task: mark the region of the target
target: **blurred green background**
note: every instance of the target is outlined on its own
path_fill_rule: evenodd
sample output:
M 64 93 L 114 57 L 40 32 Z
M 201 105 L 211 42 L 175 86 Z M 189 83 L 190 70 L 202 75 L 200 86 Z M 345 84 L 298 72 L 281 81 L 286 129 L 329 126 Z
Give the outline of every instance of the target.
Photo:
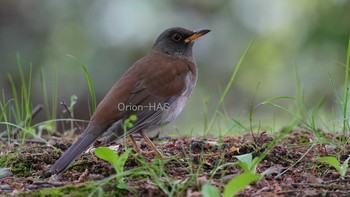
M 89 119 L 88 101 L 89 93 L 81 63 L 85 65 L 91 76 L 99 102 L 114 83 L 137 59 L 147 54 L 156 38 L 164 29 L 175 26 L 185 27 L 191 29 L 207 28 L 213 30 L 209 34 L 198 40 L 193 50 L 199 67 L 199 81 L 190 102 L 177 120 L 165 129 L 167 134 L 179 133 L 184 134 L 192 132 L 199 134 L 203 132 L 207 111 L 210 118 L 224 88 L 228 81 L 239 58 L 254 36 L 254 41 L 225 100 L 225 120 L 214 125 L 210 132 L 214 134 L 221 128 L 222 134 L 232 130 L 232 134 L 243 131 L 243 127 L 235 126 L 235 119 L 247 127 L 249 122 L 249 109 L 257 87 L 260 82 L 255 100 L 256 104 L 272 97 L 281 96 L 296 97 L 296 86 L 294 70 L 298 69 L 301 86 L 303 90 L 306 108 L 311 109 L 324 99 L 322 111 L 317 115 L 327 117 L 323 120 L 327 125 L 341 120 L 341 113 L 335 113 L 336 104 L 328 74 L 332 76 L 338 91 L 342 92 L 348 40 L 350 32 L 350 1 L 340 0 L 319 1 L 315 0 L 231 0 L 183 0 L 171 1 L 157 0 L 153 1 L 131 0 L 126 1 L 108 0 L 104 1 L 32 0 L 1 0 L 0 5 L 0 90 L 4 90 L 7 99 L 11 99 L 11 91 L 7 73 L 11 74 L 19 82 L 19 77 L 16 60 L 16 53 L 20 54 L 25 70 L 33 64 L 33 88 L 32 92 L 33 106 L 43 102 L 40 86 L 40 68 L 46 72 L 48 90 L 52 89 L 53 69 L 57 76 L 58 86 L 58 101 L 64 99 L 67 103 L 72 95 L 77 95 L 78 103 L 75 108 L 75 117 L 81 119 Z M 254 124 L 277 129 L 286 125 L 292 119 L 287 113 L 269 106 L 263 106 L 254 110 Z M 288 108 L 294 105 L 293 100 L 280 103 Z M 58 114 L 64 109 L 58 104 Z

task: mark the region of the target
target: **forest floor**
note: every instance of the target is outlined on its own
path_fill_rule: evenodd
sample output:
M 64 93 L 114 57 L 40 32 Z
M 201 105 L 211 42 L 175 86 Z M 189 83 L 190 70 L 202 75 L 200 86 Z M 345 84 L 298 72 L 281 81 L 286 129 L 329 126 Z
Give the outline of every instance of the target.
M 267 145 L 277 137 L 264 133 L 254 134 L 254 138 L 249 134 L 233 137 L 228 136 L 223 138 L 166 137 L 153 140 L 158 148 L 167 157 L 163 159 L 155 157 L 152 153 L 146 156 L 134 154 L 130 154 L 124 166 L 124 173 L 118 177 L 112 176 L 116 174 L 112 165 L 90 153 L 85 153 L 76 160 L 69 169 L 59 175 L 51 176 L 47 173 L 50 166 L 62 155 L 60 150 L 65 151 L 74 141 L 60 138 L 51 139 L 49 143 L 54 147 L 30 139 L 23 145 L 13 142 L 2 142 L 0 154 L 0 195 L 17 196 L 89 196 L 155 196 L 203 196 L 202 185 L 209 184 L 223 191 L 228 181 L 243 172 L 241 168 L 233 164 L 238 159 L 234 156 L 250 153 L 255 157 L 261 155 Z M 350 154 L 348 145 L 344 151 L 331 144 L 317 141 L 313 132 L 306 130 L 294 130 L 285 135 L 281 140 L 272 146 L 272 148 L 258 165 L 255 173 L 261 174 L 268 169 L 268 173 L 258 181 L 247 186 L 237 196 L 320 196 L 350 196 L 350 178 L 348 173 L 342 178 L 337 170 L 327 164 L 318 162 L 314 159 L 326 156 L 335 156 L 342 164 Z M 332 142 L 339 141 L 339 136 L 328 133 L 322 133 Z M 143 140 L 138 139 L 138 143 L 144 151 L 151 150 Z M 115 147 L 119 153 L 124 151 L 118 143 Z

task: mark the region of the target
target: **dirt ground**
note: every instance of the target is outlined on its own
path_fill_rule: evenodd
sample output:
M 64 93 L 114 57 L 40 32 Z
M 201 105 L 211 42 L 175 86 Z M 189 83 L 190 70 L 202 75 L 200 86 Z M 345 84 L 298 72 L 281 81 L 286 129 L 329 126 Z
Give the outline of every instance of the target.
M 232 165 L 228 165 L 212 173 L 218 166 L 238 160 L 233 156 L 252 152 L 254 156 L 259 156 L 264 150 L 264 146 L 275 138 L 264 132 L 255 135 L 255 141 L 251 134 L 235 137 L 226 137 L 222 139 L 211 138 L 167 137 L 160 139 L 154 140 L 157 147 L 168 158 L 161 160 L 151 154 L 146 156 L 130 155 L 124 167 L 124 171 L 135 169 L 140 169 L 132 174 L 124 176 L 124 180 L 128 188 L 122 187 L 115 180 L 105 181 L 105 178 L 115 174 L 113 167 L 108 163 L 99 159 L 91 153 L 85 153 L 75 161 L 69 169 L 59 176 L 51 176 L 46 172 L 49 168 L 61 154 L 60 150 L 64 151 L 71 145 L 72 141 L 58 138 L 49 141 L 56 149 L 33 140 L 21 146 L 15 143 L 2 142 L 0 156 L 0 166 L 11 168 L 4 173 L 0 173 L 0 194 L 18 196 L 60 196 L 69 194 L 69 196 L 85 196 L 90 193 L 99 194 L 103 196 L 168 196 L 171 190 L 175 196 L 201 196 L 201 188 L 203 184 L 211 184 L 217 187 L 222 191 L 226 183 L 233 177 L 241 173 L 241 169 Z M 272 172 L 266 175 L 259 181 L 245 188 L 238 196 L 350 196 L 350 178 L 348 172 L 343 180 L 335 169 L 326 164 L 316 162 L 315 158 L 323 156 L 340 156 L 340 162 L 344 161 L 350 153 L 349 148 L 344 151 L 329 144 L 320 142 L 314 143 L 315 137 L 311 131 L 299 131 L 291 131 L 272 149 L 258 166 L 257 173 L 261 173 L 268 169 Z M 159 176 L 158 180 L 147 174 L 147 170 L 154 170 Z M 145 142 L 139 139 L 138 143 L 143 150 L 149 150 Z M 336 135 L 326 133 L 327 138 L 333 141 L 338 141 Z M 119 148 L 119 152 L 124 151 Z

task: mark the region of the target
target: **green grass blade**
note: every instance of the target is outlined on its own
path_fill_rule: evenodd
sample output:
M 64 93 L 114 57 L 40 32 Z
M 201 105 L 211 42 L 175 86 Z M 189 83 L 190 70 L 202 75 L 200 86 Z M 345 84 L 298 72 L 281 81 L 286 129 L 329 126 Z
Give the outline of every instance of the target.
M 347 112 L 348 94 L 349 83 L 348 76 L 349 69 L 350 55 L 350 37 L 349 35 L 348 49 L 346 65 L 345 70 L 344 86 L 343 99 L 343 134 L 344 138 L 346 135 L 346 131 L 349 129 L 346 127 L 347 119 Z
M 304 103 L 304 93 L 301 86 L 300 78 L 297 66 L 295 64 L 294 69 L 294 74 L 296 86 L 297 109 L 299 112 L 300 117 L 302 117 L 304 119 L 306 116 L 305 107 L 303 103 Z
M 10 82 L 10 85 L 12 90 L 14 105 L 15 109 L 13 115 L 13 116 L 17 122 L 20 122 L 21 116 L 20 118 L 20 113 L 21 113 L 19 100 L 17 88 L 11 75 L 9 74 L 7 75 Z
M 58 82 L 56 69 L 56 65 L 53 66 L 52 75 L 53 76 L 52 83 L 53 81 L 52 90 L 52 100 L 51 115 L 51 119 L 56 119 L 57 111 L 57 102 L 58 94 L 57 96 L 58 92 Z
M 306 157 L 311 150 L 315 150 L 313 149 L 315 145 L 316 147 L 317 142 L 315 140 L 312 145 L 308 148 L 302 156 L 296 161 L 286 169 L 282 172 L 275 176 L 275 178 L 277 178 L 281 176 L 292 169 L 294 169 L 294 166 L 298 163 L 305 157 Z
M 205 135 L 211 128 L 216 118 L 217 113 L 222 105 L 227 94 L 230 89 L 237 74 L 248 52 L 251 47 L 254 40 L 255 39 L 252 39 L 243 53 L 240 58 L 230 78 L 230 79 L 225 88 L 214 111 L 214 114 L 209 123 L 207 128 L 204 132 Z
M 20 88 L 21 92 L 20 97 L 20 102 L 21 102 L 19 106 L 20 106 L 20 121 L 24 119 L 25 117 L 25 103 L 24 105 L 27 96 L 26 95 L 27 91 L 25 82 L 26 80 L 24 75 L 23 66 L 20 60 L 20 56 L 17 52 L 16 57 L 17 65 L 20 76 L 21 85 Z
M 286 96 L 277 96 L 279 97 L 274 97 L 267 99 L 256 106 L 255 108 L 260 107 L 258 106 L 263 105 L 271 103 L 274 101 L 282 99 L 286 99 L 297 100 L 292 97 Z
M 254 164 L 255 165 L 256 165 L 262 161 L 266 156 L 281 140 L 289 133 L 294 129 L 296 125 L 298 125 L 300 121 L 296 118 L 294 118 L 294 119 L 288 126 L 284 128 L 276 138 L 267 144 L 260 148 L 255 150 L 255 152 L 260 152 L 258 151 L 264 150 L 264 151 L 259 157 L 255 157 L 259 159 L 255 160 L 253 158 Z
M 342 104 L 340 103 L 342 103 L 338 93 L 332 76 L 331 75 L 330 70 L 328 73 L 329 80 L 331 84 L 331 89 L 332 87 L 333 94 L 335 97 L 335 101 L 338 106 L 342 112 L 343 113 L 344 113 L 343 110 Z
M 254 107 L 253 107 L 255 100 L 258 90 L 258 89 L 261 84 L 261 82 L 259 82 L 257 86 L 253 97 L 252 100 L 250 107 L 249 114 L 249 123 L 250 129 L 252 136 L 254 135 L 253 132 L 253 115 Z
M 28 120 L 30 120 L 23 126 L 30 126 L 32 121 L 31 110 L 32 112 L 31 98 L 31 94 L 32 76 L 32 65 L 31 63 L 29 67 L 29 71 L 28 78 L 27 82 L 25 78 L 23 78 L 22 85 L 23 86 L 25 87 L 24 91 L 25 91 L 23 94 L 25 99 L 24 103 L 25 109 L 25 116 L 23 120 L 29 118 Z M 27 83 L 27 88 L 26 86 Z
M 42 92 L 43 104 L 44 102 L 45 109 L 44 107 L 45 113 L 48 119 L 50 118 L 50 111 L 48 106 L 49 106 L 47 90 L 47 87 L 46 80 L 43 68 L 41 68 L 40 71 L 40 80 Z
M 91 99 L 92 106 L 91 107 L 91 112 L 90 112 L 91 114 L 95 111 L 96 107 L 96 97 L 95 92 L 92 81 L 90 75 L 87 70 L 85 66 L 83 65 L 85 64 L 80 65 L 83 67 L 85 76 L 88 84 L 88 87 Z

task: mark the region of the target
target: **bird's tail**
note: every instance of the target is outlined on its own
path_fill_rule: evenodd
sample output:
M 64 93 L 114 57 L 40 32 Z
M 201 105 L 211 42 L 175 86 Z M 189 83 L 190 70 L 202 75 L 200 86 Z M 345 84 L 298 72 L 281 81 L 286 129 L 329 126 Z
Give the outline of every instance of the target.
M 66 151 L 63 154 L 55 163 L 50 169 L 51 174 L 57 174 L 62 172 L 69 167 L 70 164 L 83 152 L 100 136 L 104 129 L 99 126 L 89 124 L 88 126 L 78 140 Z

